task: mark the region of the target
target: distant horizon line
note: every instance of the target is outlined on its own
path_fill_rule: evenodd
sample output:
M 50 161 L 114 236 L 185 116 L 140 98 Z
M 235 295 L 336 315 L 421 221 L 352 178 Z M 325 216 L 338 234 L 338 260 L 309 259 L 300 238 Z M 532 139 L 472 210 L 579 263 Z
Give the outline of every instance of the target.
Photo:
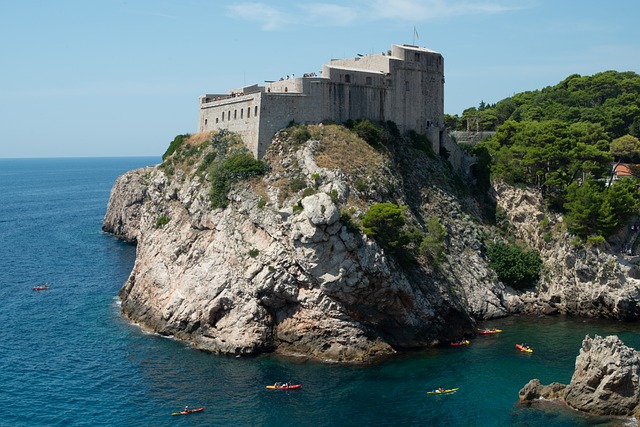
M 120 156 L 114 155 L 106 155 L 104 156 L 44 156 L 22 157 L 0 157 L 0 160 L 35 160 L 42 159 L 40 160 L 69 159 L 97 159 L 120 158 L 155 158 L 162 159 L 162 155 L 124 155 Z

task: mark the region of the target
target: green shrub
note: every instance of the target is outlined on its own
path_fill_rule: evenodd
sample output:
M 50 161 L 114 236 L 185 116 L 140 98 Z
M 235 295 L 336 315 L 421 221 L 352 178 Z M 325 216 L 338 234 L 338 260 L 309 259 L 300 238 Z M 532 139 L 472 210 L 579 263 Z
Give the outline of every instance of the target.
M 357 224 L 353 219 L 352 217 L 352 213 L 346 210 L 342 210 L 341 213 L 340 219 L 342 223 L 347 229 L 350 232 L 356 234 L 361 234 L 360 229 Z
M 189 134 L 183 134 L 181 135 L 177 135 L 174 139 L 169 145 L 168 149 L 166 151 L 162 156 L 163 161 L 172 154 L 183 144 L 184 140 L 190 136 Z
M 354 187 L 355 187 L 357 191 L 362 193 L 366 191 L 368 188 L 368 186 L 365 180 L 361 178 L 358 178 L 354 183 Z
M 415 130 L 409 130 L 407 133 L 413 147 L 414 148 L 423 152 L 427 154 L 430 158 L 435 159 L 435 154 L 433 151 L 432 146 L 429 140 L 426 135 L 417 133 Z
M 487 255 L 490 267 L 495 271 L 501 281 L 505 284 L 515 289 L 526 289 L 534 286 L 538 280 L 542 265 L 542 261 L 537 251 L 524 249 L 514 245 L 509 245 L 502 243 L 488 244 L 487 251 Z
M 339 204 L 340 200 L 338 191 L 336 189 L 332 189 L 329 194 L 330 197 L 333 203 L 337 205 Z
M 296 176 L 290 180 L 290 186 L 293 191 L 299 191 L 307 187 L 306 179 L 303 178 L 299 176 Z
M 359 137 L 365 141 L 371 146 L 377 150 L 384 148 L 381 142 L 381 130 L 373 123 L 369 120 L 365 119 L 357 121 L 353 129 Z
M 249 250 L 249 252 L 248 253 L 250 257 L 255 258 L 258 256 L 260 251 L 259 250 L 254 248 L 254 249 Z
M 222 160 L 217 160 L 212 163 L 209 172 L 209 178 L 211 182 L 210 194 L 210 198 L 213 208 L 225 208 L 228 204 L 227 195 L 233 183 L 238 181 L 247 179 L 264 174 L 267 169 L 267 165 L 261 161 L 254 158 L 245 148 L 230 155 Z
M 291 136 L 295 143 L 302 144 L 311 139 L 311 133 L 306 125 L 297 125 L 293 127 L 291 132 Z
M 440 222 L 436 216 L 430 218 L 427 224 L 427 232 L 420 246 L 420 252 L 436 264 L 440 262 L 444 259 L 444 242 L 446 235 L 446 229 Z
M 403 214 L 403 208 L 393 203 L 379 203 L 371 206 L 363 217 L 362 222 L 363 229 L 366 235 L 375 239 L 382 248 L 395 252 L 399 248 L 403 246 L 407 241 L 407 237 L 402 231 L 405 221 Z
M 156 227 L 161 227 L 167 224 L 168 224 L 170 219 L 167 216 L 163 215 L 158 218 L 157 218 L 155 223 Z
M 316 191 L 314 188 L 308 187 L 303 190 L 301 197 L 304 198 L 312 195 L 316 193 Z

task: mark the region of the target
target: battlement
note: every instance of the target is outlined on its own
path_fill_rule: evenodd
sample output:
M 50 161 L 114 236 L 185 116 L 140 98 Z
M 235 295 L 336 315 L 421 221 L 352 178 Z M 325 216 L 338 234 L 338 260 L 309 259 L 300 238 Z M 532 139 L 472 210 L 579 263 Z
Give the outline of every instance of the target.
M 292 121 L 300 123 L 316 123 L 324 121 L 344 122 L 348 120 L 367 119 L 374 121 L 394 121 L 401 131 L 413 130 L 427 134 L 436 146 L 442 138 L 444 115 L 444 61 L 442 55 L 429 49 L 408 45 L 393 45 L 387 53 L 364 55 L 343 59 L 333 59 L 322 66 L 321 76 L 311 74 L 269 82 L 263 86 L 253 85 L 233 90 L 226 94 L 208 94 L 200 96 L 198 132 L 225 129 L 239 133 L 247 146 L 258 158 L 263 156 L 274 134 Z

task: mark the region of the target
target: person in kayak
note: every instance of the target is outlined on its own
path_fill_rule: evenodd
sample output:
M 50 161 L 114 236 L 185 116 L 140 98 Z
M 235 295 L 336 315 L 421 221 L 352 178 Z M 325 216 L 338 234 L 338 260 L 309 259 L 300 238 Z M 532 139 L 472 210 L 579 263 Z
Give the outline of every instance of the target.
M 184 408 L 183 412 L 186 413 L 190 412 L 189 411 L 189 408 L 187 404 Z

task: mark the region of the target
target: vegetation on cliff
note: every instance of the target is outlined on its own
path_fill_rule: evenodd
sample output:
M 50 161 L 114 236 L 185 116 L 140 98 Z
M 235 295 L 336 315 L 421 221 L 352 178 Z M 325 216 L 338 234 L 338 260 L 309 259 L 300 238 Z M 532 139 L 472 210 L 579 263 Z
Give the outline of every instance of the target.
M 518 94 L 492 105 L 481 103 L 480 107 L 466 110 L 462 118 L 448 117 L 448 124 L 459 127 L 471 123 L 477 124 L 477 129 L 496 131 L 495 135 L 471 149 L 473 153 L 493 158 L 490 167 L 492 176 L 514 185 L 526 185 L 540 189 L 548 207 L 565 215 L 567 225 L 571 232 L 582 238 L 609 237 L 637 213 L 640 197 L 636 181 L 629 178 L 615 179 L 613 163 L 636 163 L 640 157 L 640 76 L 632 72 L 607 71 L 590 77 L 573 75 L 553 87 Z
M 445 158 L 435 155 L 428 140 L 422 135 L 410 133 L 402 137 L 393 123 L 378 123 L 362 120 L 343 125 L 331 124 L 303 125 L 294 123 L 279 133 L 262 161 L 254 159 L 245 149 L 237 135 L 226 131 L 209 134 L 177 137 L 164 159 L 162 167 L 179 177 L 193 173 L 209 186 L 211 208 L 226 208 L 229 202 L 228 195 L 234 184 L 244 180 L 259 196 L 258 208 L 286 209 L 288 205 L 294 214 L 302 210 L 302 199 L 319 192 L 326 192 L 340 209 L 341 222 L 352 232 L 368 235 L 404 268 L 426 268 L 435 272 L 447 258 L 447 224 L 452 221 L 447 210 L 431 211 L 425 201 L 425 189 L 432 187 L 441 189 L 469 201 L 469 206 L 488 203 L 483 191 L 475 189 L 453 170 Z M 494 263 L 504 283 L 518 288 L 534 286 L 540 266 L 529 250 L 523 250 L 526 257 L 500 258 L 496 251 L 486 251 L 487 256 L 500 259 Z M 306 146 L 320 170 L 308 176 L 298 164 L 284 158 Z M 482 218 L 482 212 L 495 212 L 494 208 L 484 208 L 464 219 L 465 223 L 493 222 L 493 218 Z M 347 184 L 347 188 L 335 186 L 334 172 Z M 502 238 L 496 235 L 487 237 L 487 244 Z M 526 269 L 525 277 L 513 272 Z M 266 174 L 265 179 L 250 179 Z

